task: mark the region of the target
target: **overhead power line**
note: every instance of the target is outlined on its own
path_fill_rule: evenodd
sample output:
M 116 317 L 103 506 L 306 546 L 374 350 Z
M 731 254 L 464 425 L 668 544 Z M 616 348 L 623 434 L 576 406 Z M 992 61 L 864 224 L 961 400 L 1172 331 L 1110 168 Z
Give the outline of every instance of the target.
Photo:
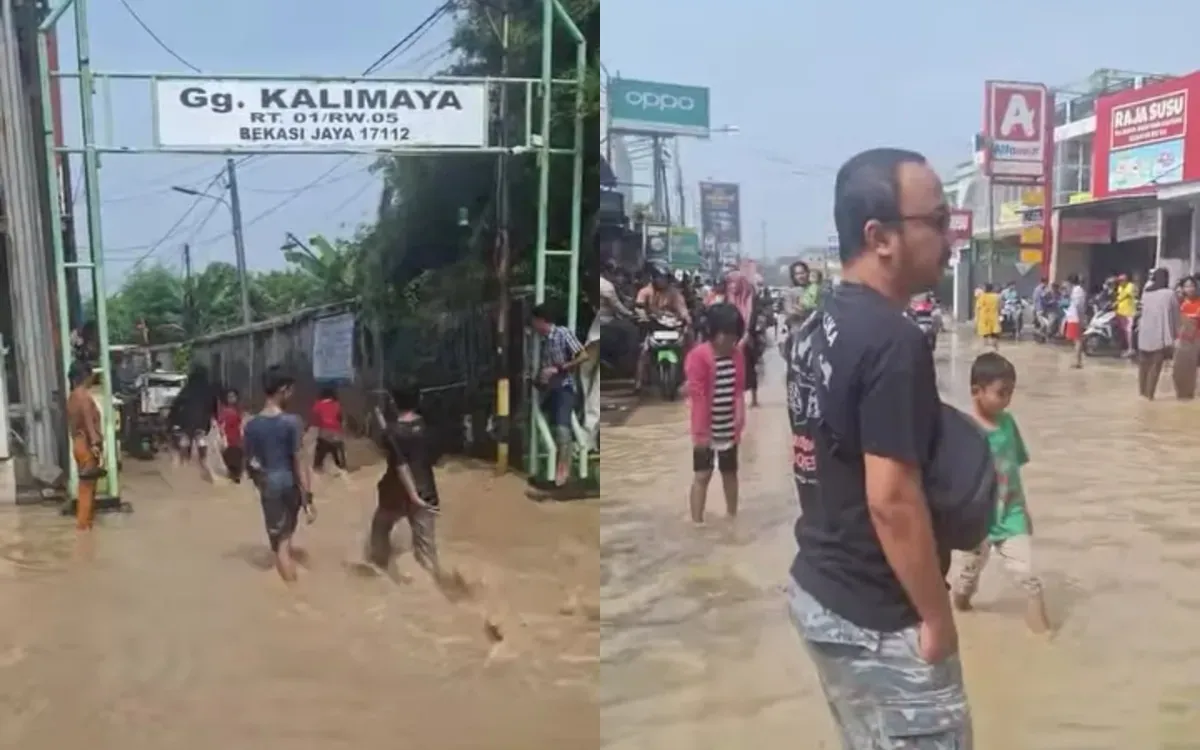
M 454 0 L 449 0 L 437 8 L 416 27 L 403 37 L 363 71 L 362 75 L 367 76 L 386 65 L 396 56 L 402 53 L 404 46 L 414 39 L 418 39 L 425 33 L 456 5 Z
M 134 8 L 129 4 L 128 0 L 118 0 L 119 2 L 132 18 L 157 44 L 162 50 L 186 67 L 196 73 L 203 73 L 201 69 L 182 56 L 169 45 L 145 22 Z

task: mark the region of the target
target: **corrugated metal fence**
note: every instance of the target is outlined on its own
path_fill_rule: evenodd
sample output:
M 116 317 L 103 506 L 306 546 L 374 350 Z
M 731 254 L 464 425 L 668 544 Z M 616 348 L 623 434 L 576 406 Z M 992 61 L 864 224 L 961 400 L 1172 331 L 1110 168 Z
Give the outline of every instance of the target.
M 321 389 L 313 374 L 313 343 L 318 320 L 349 312 L 356 317 L 353 358 L 354 372 L 352 380 L 337 387 L 350 431 L 366 435 L 371 412 L 383 389 L 405 378 L 415 381 L 422 389 L 422 410 L 444 451 L 486 457 L 494 456 L 494 443 L 487 429 L 494 407 L 495 385 L 501 369 L 495 358 L 495 330 L 493 306 L 483 305 L 467 310 L 406 320 L 377 334 L 366 326 L 352 305 L 336 305 L 308 310 L 179 344 L 152 347 L 155 361 L 169 369 L 180 359 L 207 366 L 216 382 L 239 391 L 247 405 L 254 409 L 262 404 L 260 377 L 267 367 L 280 364 L 298 379 L 292 410 L 305 416 Z M 513 414 L 520 414 L 524 377 L 524 307 L 516 304 L 510 324 L 509 368 L 514 397 Z M 520 434 L 515 437 L 514 455 L 521 455 Z

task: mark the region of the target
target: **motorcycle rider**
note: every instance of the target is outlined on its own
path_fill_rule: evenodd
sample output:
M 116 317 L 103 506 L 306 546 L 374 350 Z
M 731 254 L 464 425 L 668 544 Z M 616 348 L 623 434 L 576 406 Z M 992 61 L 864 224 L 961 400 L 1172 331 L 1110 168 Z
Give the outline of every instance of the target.
M 679 318 L 685 329 L 690 329 L 692 320 L 686 301 L 681 293 L 673 284 L 674 280 L 669 266 L 661 260 L 654 260 L 646 264 L 650 282 L 638 291 L 635 302 L 635 308 L 644 321 L 651 321 L 664 314 L 671 314 Z M 639 356 L 635 381 L 635 391 L 640 391 L 646 380 L 650 362 L 648 341 L 643 339 Z
M 1003 289 L 1000 294 L 1001 306 L 1001 320 L 1011 326 L 1014 340 L 1018 339 L 1021 326 L 1021 306 L 1020 297 L 1015 282 L 1010 281 Z

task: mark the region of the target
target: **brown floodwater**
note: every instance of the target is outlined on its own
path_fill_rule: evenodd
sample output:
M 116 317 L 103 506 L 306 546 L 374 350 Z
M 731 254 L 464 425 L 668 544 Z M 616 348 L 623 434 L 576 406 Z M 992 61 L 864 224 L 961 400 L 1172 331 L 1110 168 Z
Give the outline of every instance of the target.
M 310 560 L 295 590 L 287 590 L 270 567 L 258 503 L 248 488 L 200 482 L 197 472 L 128 461 L 124 496 L 135 505 L 131 514 L 102 516 L 88 543 L 81 543 L 68 520 L 47 509 L 0 509 L 0 749 L 53 750 L 76 747 L 119 750 L 327 750 L 375 748 L 427 748 L 439 750 L 553 750 L 598 747 L 598 513 L 594 504 L 537 504 L 525 499 L 519 478 L 495 478 L 487 468 L 450 465 L 439 472 L 444 508 L 438 532 L 443 564 L 462 573 L 470 595 L 446 597 L 405 553 L 397 565 L 408 580 L 386 578 L 359 564 L 379 467 L 317 480 L 318 521 L 297 535 Z
M 996 566 L 988 567 L 974 613 L 959 617 L 960 637 L 979 750 L 1133 750 L 1200 748 L 1200 413 L 1200 403 L 1177 403 L 1165 372 L 1156 403 L 1138 400 L 1132 364 L 1089 361 L 1084 371 L 1071 371 L 1065 351 L 1023 343 L 1000 348 L 1017 365 L 1019 380 L 1012 409 L 1033 455 L 1024 477 L 1035 524 L 1035 551 L 1058 632 L 1052 640 L 1030 636 L 1023 627 L 1020 596 Z M 725 523 L 718 483 L 710 489 L 708 527 L 696 529 L 685 519 L 690 456 L 684 407 L 664 404 L 643 407 L 624 424 L 604 432 L 601 520 L 601 745 L 610 750 L 813 750 L 839 747 L 815 676 L 786 615 L 782 590 L 794 549 L 791 526 L 799 510 L 790 481 L 788 433 L 779 358 L 771 353 L 761 409 L 750 411 L 742 457 L 742 514 L 734 528 Z M 962 404 L 974 343 L 945 335 L 937 358 L 944 397 Z

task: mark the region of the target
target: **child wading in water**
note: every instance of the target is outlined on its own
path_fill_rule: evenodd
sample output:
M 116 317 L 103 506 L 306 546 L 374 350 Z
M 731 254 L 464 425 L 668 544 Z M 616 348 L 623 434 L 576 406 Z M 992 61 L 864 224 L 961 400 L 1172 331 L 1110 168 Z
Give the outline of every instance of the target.
M 245 425 L 244 447 L 252 479 L 259 491 L 267 535 L 279 575 L 285 582 L 292 583 L 297 579 L 295 557 L 292 541 L 302 509 L 311 524 L 316 516 L 312 504 L 310 468 L 303 460 L 301 446 L 305 427 L 300 418 L 285 411 L 294 386 L 294 379 L 277 366 L 272 366 L 262 375 L 266 402 L 263 409 Z
M 225 441 L 222 457 L 230 478 L 235 483 L 240 483 L 245 467 L 245 459 L 243 443 L 244 416 L 239 401 L 239 395 L 236 389 L 231 388 L 226 391 L 223 403 L 219 409 L 217 419 Z
M 1040 633 L 1051 629 L 1044 602 L 1042 582 L 1034 571 L 1032 560 L 1032 526 L 1021 481 L 1020 470 L 1030 460 L 1014 418 L 1007 411 L 1016 383 L 1016 372 L 1011 362 L 998 353 L 990 352 L 978 356 L 971 367 L 970 380 L 974 417 L 986 433 L 996 466 L 999 483 L 998 505 L 988 532 L 988 539 L 976 550 L 967 556 L 964 567 L 954 588 L 953 601 L 958 610 L 967 611 L 989 557 L 994 553 L 1000 556 L 1006 569 L 1027 595 L 1026 621 L 1031 630 Z
M 687 356 L 685 363 L 693 442 L 693 464 L 694 476 L 689 499 L 691 518 L 695 524 L 703 524 L 708 487 L 715 465 L 721 476 L 728 517 L 736 518 L 738 507 L 738 445 L 743 427 L 745 410 L 743 395 L 746 379 L 746 361 L 738 345 L 744 331 L 742 317 L 737 308 L 727 303 L 719 303 L 710 307 L 706 313 L 709 340 L 694 347 Z

